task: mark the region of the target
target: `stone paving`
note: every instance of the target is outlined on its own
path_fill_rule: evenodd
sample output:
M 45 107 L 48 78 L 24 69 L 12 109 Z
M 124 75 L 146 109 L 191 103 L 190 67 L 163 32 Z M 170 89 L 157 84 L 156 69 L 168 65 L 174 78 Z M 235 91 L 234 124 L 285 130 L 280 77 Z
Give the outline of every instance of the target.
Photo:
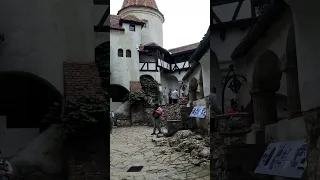
M 114 128 L 113 132 L 110 136 L 110 179 L 113 180 L 210 180 L 210 167 L 200 166 L 196 166 L 189 162 L 185 153 L 172 151 L 170 147 L 156 147 L 152 141 L 152 128 L 142 126 L 132 127 Z M 126 172 L 132 166 L 143 166 L 143 169 L 139 172 Z

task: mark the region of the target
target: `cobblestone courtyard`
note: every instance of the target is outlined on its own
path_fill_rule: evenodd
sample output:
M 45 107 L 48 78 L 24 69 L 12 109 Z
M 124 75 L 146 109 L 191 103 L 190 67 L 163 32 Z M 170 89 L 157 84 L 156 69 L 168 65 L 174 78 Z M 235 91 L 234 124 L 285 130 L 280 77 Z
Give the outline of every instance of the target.
M 185 155 L 185 153 L 172 151 L 169 147 L 156 147 L 152 140 L 153 136 L 149 135 L 153 132 L 151 127 L 138 126 L 136 127 L 131 127 L 115 128 L 110 136 L 110 166 L 111 180 L 131 180 L 129 179 L 138 180 L 209 180 L 209 167 L 196 166 L 189 162 Z M 132 166 L 143 166 L 143 169 L 139 172 L 126 172 Z

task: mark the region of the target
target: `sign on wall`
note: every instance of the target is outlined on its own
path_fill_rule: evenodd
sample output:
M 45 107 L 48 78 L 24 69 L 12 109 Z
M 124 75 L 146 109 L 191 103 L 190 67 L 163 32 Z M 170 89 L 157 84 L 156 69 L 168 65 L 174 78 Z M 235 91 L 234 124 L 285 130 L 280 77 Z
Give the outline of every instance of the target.
M 190 114 L 190 117 L 201 118 L 205 118 L 206 116 L 206 106 L 195 106 Z
M 299 141 L 291 141 L 275 143 L 270 143 L 267 148 L 255 170 L 254 173 L 272 175 L 276 176 L 280 176 L 294 178 L 301 178 L 305 169 L 307 165 L 307 146 L 306 141 L 303 140 Z

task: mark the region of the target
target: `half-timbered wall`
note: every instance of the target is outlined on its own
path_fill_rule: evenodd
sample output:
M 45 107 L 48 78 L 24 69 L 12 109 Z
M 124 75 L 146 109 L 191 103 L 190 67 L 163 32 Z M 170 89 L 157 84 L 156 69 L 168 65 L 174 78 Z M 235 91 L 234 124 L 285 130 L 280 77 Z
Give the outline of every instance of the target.
M 105 42 L 111 41 L 110 40 L 110 30 L 107 30 L 106 27 L 109 27 L 110 23 L 110 16 L 107 17 L 107 18 L 102 25 L 102 26 L 101 30 L 95 30 L 95 42 L 94 40 L 95 47 Z M 109 12 L 108 11 L 109 5 L 98 4 L 94 4 L 92 8 L 93 8 L 92 15 L 93 26 L 98 26 L 100 22 L 104 20 L 104 14 Z M 91 30 L 92 32 L 92 27 Z
M 242 0 L 231 3 L 224 4 L 218 5 L 213 7 L 213 10 L 221 22 L 229 22 L 234 20 L 238 20 L 252 17 L 251 10 L 251 1 L 249 0 L 244 0 L 241 4 L 241 1 Z M 214 19 L 214 23 L 218 23 L 215 21 Z M 239 3 L 240 1 L 240 5 Z

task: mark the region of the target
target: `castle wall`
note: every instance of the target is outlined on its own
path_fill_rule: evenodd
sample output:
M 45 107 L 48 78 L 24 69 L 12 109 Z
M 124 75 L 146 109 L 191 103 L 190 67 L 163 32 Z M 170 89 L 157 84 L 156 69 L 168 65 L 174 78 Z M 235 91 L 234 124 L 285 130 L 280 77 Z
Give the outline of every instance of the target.
M 68 1 L 58 0 L 39 1 L 33 0 L 28 1 L 16 0 L 6 0 L 0 2 L 0 33 L 4 34 L 5 38 L 0 55 L 0 71 L 21 71 L 30 72 L 39 76 L 47 80 L 57 88 L 63 94 L 63 61 L 69 61 L 94 62 L 94 38 L 92 18 L 92 11 L 93 5 L 92 1 L 84 0 L 72 0 Z
M 139 69 L 140 71 L 139 64 L 139 55 L 138 48 L 141 43 L 141 26 L 136 25 L 135 31 L 129 31 L 129 24 L 125 23 L 124 22 L 123 27 L 126 31 L 111 30 L 110 35 L 110 40 L 111 44 L 110 49 L 110 67 L 111 73 L 110 84 L 118 84 L 130 90 L 130 81 L 139 81 L 140 74 Z M 124 54 L 122 55 L 125 57 L 118 57 L 118 50 L 119 48 L 123 49 Z M 131 50 L 131 57 L 126 57 L 126 51 L 127 49 Z
M 142 37 L 141 41 L 143 45 L 149 43 L 154 42 L 161 46 L 163 46 L 163 24 L 164 20 L 158 12 L 154 10 L 149 8 L 137 7 L 128 7 L 128 8 L 121 10 L 120 14 L 118 15 L 125 16 L 129 14 L 134 15 L 138 18 L 142 20 L 143 19 L 148 20 L 147 25 L 147 27 L 142 29 Z

